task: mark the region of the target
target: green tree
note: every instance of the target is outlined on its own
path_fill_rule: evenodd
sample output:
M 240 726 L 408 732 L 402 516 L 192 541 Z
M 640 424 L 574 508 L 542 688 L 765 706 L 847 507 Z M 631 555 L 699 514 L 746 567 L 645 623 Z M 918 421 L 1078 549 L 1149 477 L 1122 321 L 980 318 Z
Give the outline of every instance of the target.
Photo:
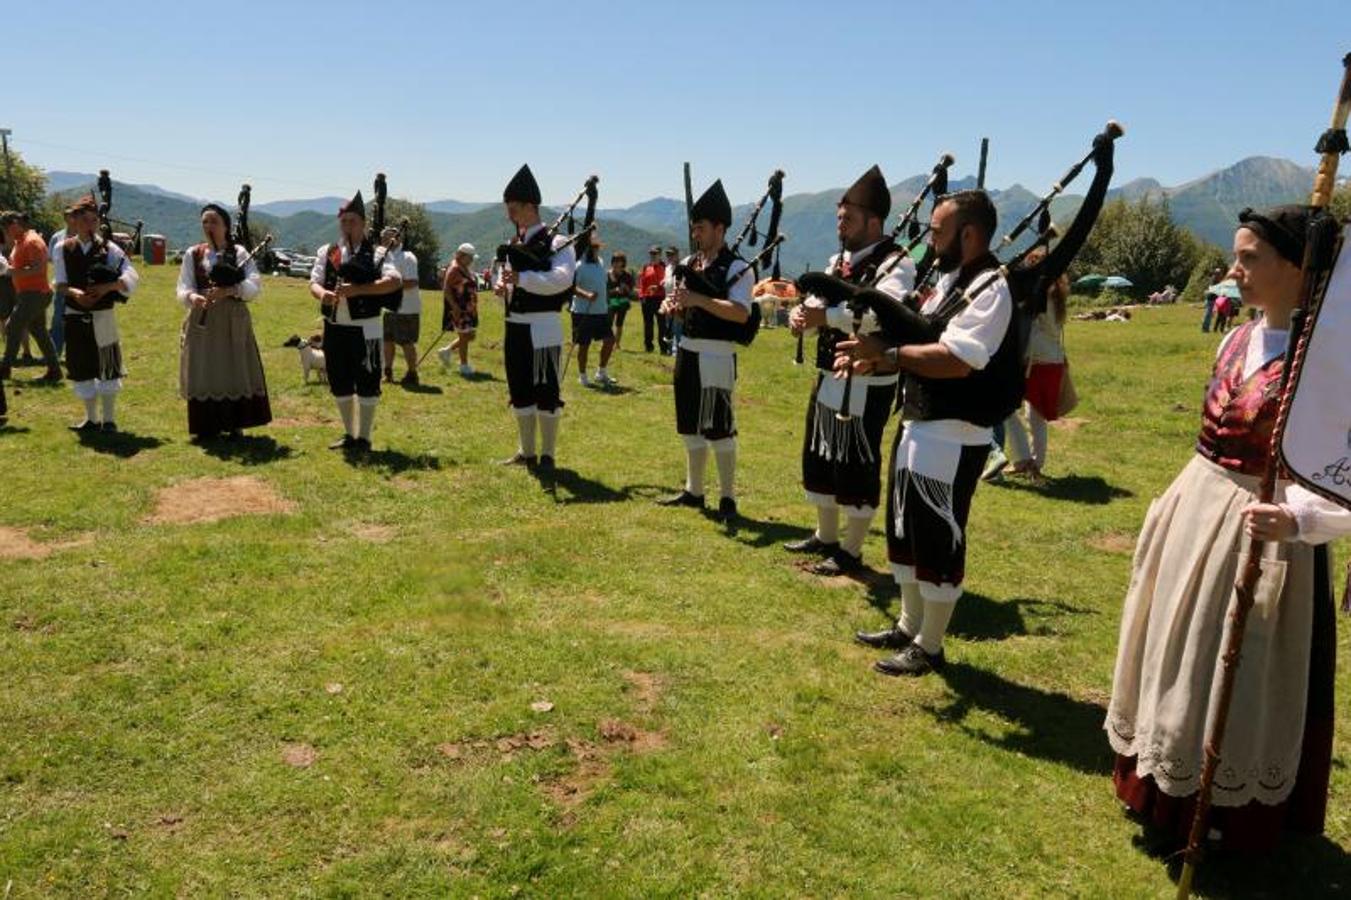
M 1180 302 L 1192 303 L 1203 301 L 1205 289 L 1213 282 L 1212 277 L 1216 267 L 1227 272 L 1230 262 L 1230 255 L 1214 244 L 1200 243 L 1198 250 L 1196 260 L 1192 267 L 1188 280 L 1180 298 Z
M 1134 293 L 1140 296 L 1172 284 L 1176 286 L 1185 284 L 1199 252 L 1199 241 L 1173 221 L 1167 200 L 1156 201 L 1146 197 L 1132 203 L 1120 197 L 1105 206 L 1090 236 L 1071 269 L 1071 279 L 1090 273 L 1124 276 L 1135 284 Z
M 406 217 L 408 222 L 403 241 L 404 249 L 415 254 L 418 260 L 418 280 L 421 287 L 430 289 L 439 287 L 437 280 L 440 246 L 436 231 L 423 205 L 401 199 L 390 199 L 386 208 L 386 220 L 388 224 L 397 224 Z
M 1339 221 L 1345 222 L 1351 218 L 1351 180 L 1336 189 L 1331 200 L 1330 208 Z
M 21 211 L 27 213 L 41 232 L 48 234 L 62 227 L 62 220 L 58 206 L 50 202 L 46 195 L 47 178 L 42 170 L 25 162 L 20 154 L 11 149 L 8 166 L 0 170 L 0 209 Z

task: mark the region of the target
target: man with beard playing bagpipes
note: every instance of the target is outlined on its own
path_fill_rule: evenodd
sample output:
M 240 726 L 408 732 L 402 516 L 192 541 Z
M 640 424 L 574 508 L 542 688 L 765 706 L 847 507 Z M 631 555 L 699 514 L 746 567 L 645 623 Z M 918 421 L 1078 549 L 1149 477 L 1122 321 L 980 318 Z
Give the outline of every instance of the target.
M 857 323 L 854 309 L 838 294 L 829 291 L 824 295 L 810 294 L 793 311 L 789 323 L 795 335 L 814 328 L 817 333 L 816 363 L 819 372 L 808 403 L 802 458 L 803 485 L 808 502 L 817 507 L 817 530 L 806 539 L 785 544 L 787 551 L 825 556 L 809 568 L 815 575 L 836 576 L 862 569 L 862 546 L 881 496 L 882 439 L 895 397 L 899 375 L 893 372 L 853 377 L 848 409 L 844 408 L 846 380 L 834 378 L 835 345 L 850 332 L 876 332 L 876 317 L 869 311 Z M 891 260 L 902 251 L 882 229 L 891 207 L 890 191 L 878 165 L 871 168 L 850 187 L 837 204 L 837 230 L 842 250 L 830 260 L 830 271 L 843 282 L 868 285 L 899 299 L 915 287 L 915 267 L 911 259 Z M 838 515 L 843 507 L 846 518 L 845 536 L 841 540 Z M 896 263 L 879 275 L 879 269 L 888 259 Z
M 320 302 L 324 320 L 323 343 L 330 389 L 344 426 L 344 436 L 328 448 L 365 453 L 371 449 L 371 432 L 380 395 L 383 325 L 381 314 L 384 309 L 397 309 L 404 279 L 384 248 L 377 249 L 366 228 L 366 209 L 360 190 L 339 209 L 339 240 L 320 248 L 310 276 L 310 294 Z
M 510 403 L 518 425 L 519 439 L 517 453 L 502 462 L 551 473 L 555 465 L 556 442 L 563 403 L 560 397 L 560 367 L 563 336 L 561 309 L 571 301 L 576 265 L 575 238 L 570 239 L 556 233 L 584 196 L 588 201 L 588 221 L 594 216 L 598 178 L 592 176 L 572 204 L 547 228 L 540 219 L 541 191 L 528 165 L 523 165 L 504 189 L 503 200 L 507 215 L 517 232 L 510 245 L 499 248 L 498 257 L 505 260 L 493 290 L 506 301 L 504 356 Z M 538 424 L 540 441 L 537 455 L 536 428 Z

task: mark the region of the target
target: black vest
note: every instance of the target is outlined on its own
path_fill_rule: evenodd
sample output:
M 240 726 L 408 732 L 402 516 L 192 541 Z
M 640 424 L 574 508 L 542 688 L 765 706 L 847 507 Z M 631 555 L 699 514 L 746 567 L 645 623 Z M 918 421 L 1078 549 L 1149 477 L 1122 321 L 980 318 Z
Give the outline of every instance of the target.
M 745 325 L 721 318 L 700 308 L 691 308 L 685 312 L 684 335 L 689 338 L 717 340 L 735 342 L 743 341 L 746 333 Z M 726 299 L 731 265 L 741 258 L 724 245 L 715 259 L 699 272 L 708 282 L 716 298 Z
M 100 235 L 95 234 L 88 252 L 82 250 L 78 236 L 69 237 L 61 244 L 66 272 L 66 282 L 69 287 L 83 290 L 93 285 L 116 281 L 120 276 L 120 270 L 107 265 L 108 245 Z M 115 302 L 126 302 L 127 298 L 119 292 L 112 292 L 103 296 L 99 302 L 86 310 L 76 307 L 78 312 L 112 309 Z
M 884 237 L 866 256 L 852 263 L 847 281 L 852 284 L 871 286 L 881 265 L 896 249 L 894 241 L 888 237 Z M 837 343 L 847 337 L 846 332 L 827 326 L 823 326 L 817 330 L 816 363 L 818 369 L 833 370 Z M 833 304 L 827 306 L 839 306 L 838 302 Z
M 512 288 L 509 313 L 559 312 L 571 302 L 574 292 L 573 285 L 558 294 L 542 295 L 534 294 L 524 289 L 519 284 Z M 522 244 L 542 256 L 552 258 L 551 244 L 553 239 L 546 228 L 539 228 L 528 241 L 516 240 L 512 243 Z
M 368 237 L 349 257 L 345 263 L 341 263 L 342 245 L 340 241 L 329 245 L 325 260 L 324 288 L 333 291 L 340 279 L 352 284 L 371 284 L 379 280 L 381 266 L 375 255 L 375 247 Z M 346 298 L 351 319 L 366 319 L 380 316 L 383 310 L 397 311 L 402 301 L 402 286 L 386 294 Z M 327 315 L 331 311 L 321 307 L 321 311 Z
M 1007 418 L 1021 403 L 1025 390 L 1021 318 L 1023 314 L 1017 304 L 1010 302 L 1010 322 L 1000 345 L 985 367 L 971 372 L 964 378 L 938 379 L 926 378 L 910 373 L 906 375 L 903 396 L 902 416 L 907 420 L 924 421 L 954 419 L 985 427 L 992 427 Z M 965 287 L 981 283 L 998 262 L 991 256 L 977 264 L 969 275 L 965 272 L 953 283 L 942 303 L 925 317 L 944 329 L 966 306 L 956 301 Z

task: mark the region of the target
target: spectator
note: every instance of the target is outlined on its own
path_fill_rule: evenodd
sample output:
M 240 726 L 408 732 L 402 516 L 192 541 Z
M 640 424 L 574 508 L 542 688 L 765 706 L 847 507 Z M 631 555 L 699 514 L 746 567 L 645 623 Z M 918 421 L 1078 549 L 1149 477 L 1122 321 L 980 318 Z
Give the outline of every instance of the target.
M 589 348 L 593 341 L 601 341 L 600 361 L 595 374 L 595 382 L 602 387 L 610 387 L 615 383 L 606 370 L 615 344 L 610 320 L 607 293 L 609 279 L 598 252 L 604 246 L 597 240 L 588 244 L 576 270 L 574 296 L 571 304 L 572 324 L 572 343 L 577 346 L 579 381 L 583 387 L 590 387 L 591 383 L 587 371 Z
M 475 373 L 468 359 L 469 344 L 474 340 L 478 323 L 477 304 L 478 285 L 472 271 L 472 266 L 476 256 L 476 249 L 472 244 L 462 243 L 456 250 L 452 263 L 446 268 L 443 279 L 443 312 L 442 331 L 454 331 L 456 337 L 446 346 L 438 350 L 438 356 L 444 367 L 449 367 L 452 352 L 458 353 L 460 376 L 470 377 Z
M 674 246 L 668 246 L 666 250 L 665 271 L 663 286 L 666 296 L 671 296 L 675 289 L 675 270 L 680 261 L 679 250 Z M 668 314 L 664 317 L 668 338 L 668 350 L 672 355 L 676 355 L 678 348 L 678 344 L 683 332 L 683 323 L 680 317 Z
M 634 280 L 633 273 L 627 270 L 627 259 L 623 251 L 616 251 L 612 257 L 611 268 L 608 274 L 607 283 L 608 301 L 615 348 L 620 348 L 622 341 L 622 330 L 634 293 Z
M 653 339 L 655 330 L 662 354 L 669 352 L 669 330 L 666 318 L 660 312 L 661 303 L 665 296 L 664 282 L 665 278 L 665 267 L 661 260 L 661 248 L 655 245 L 650 248 L 648 261 L 640 272 L 639 283 L 644 332 L 644 352 L 652 352 L 654 347 Z
M 51 324 L 49 330 L 55 349 L 59 356 L 64 346 L 64 318 L 65 296 L 62 291 L 54 291 Z M 63 241 L 75 231 L 74 220 L 75 215 L 72 209 L 67 208 L 64 213 L 65 227 L 55 232 L 48 241 L 49 259 L 54 266 Z
M 1029 365 L 1025 389 L 1025 403 L 1021 413 L 1016 411 L 1004 421 L 1005 429 L 1009 444 L 1010 474 L 1027 476 L 1040 482 L 1046 460 L 1048 437 L 1048 422 L 1058 419 L 1061 388 L 1067 365 L 1063 342 L 1063 329 L 1067 317 L 1068 279 L 1063 275 L 1049 287 L 1046 309 L 1033 320 L 1028 341 L 1027 360 Z
M 48 331 L 46 313 L 52 294 L 47 268 L 49 258 L 47 244 L 29 224 L 26 214 L 12 211 L 0 215 L 0 224 L 12 249 L 9 255 L 10 276 L 15 293 L 14 307 L 8 323 L 4 356 L 0 363 L 0 379 L 8 378 L 16 355 L 24 338 L 31 332 L 38 345 L 47 368 L 42 381 L 60 381 L 62 377 L 57 355 Z
M 1210 333 L 1216 299 L 1217 295 L 1207 289 L 1204 296 L 1205 308 L 1202 325 L 1202 332 Z M 1223 268 L 1217 266 L 1211 271 L 1209 285 L 1212 286 L 1220 282 L 1223 278 L 1225 273 Z

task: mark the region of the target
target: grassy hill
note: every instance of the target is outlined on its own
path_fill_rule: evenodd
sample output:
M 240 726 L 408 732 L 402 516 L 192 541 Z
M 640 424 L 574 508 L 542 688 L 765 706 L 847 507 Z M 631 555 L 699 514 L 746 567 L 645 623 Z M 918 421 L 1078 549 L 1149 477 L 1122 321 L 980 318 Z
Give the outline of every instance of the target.
M 982 485 L 972 512 L 969 592 L 955 610 L 945 675 L 900 682 L 872 674 L 874 654 L 851 643 L 853 629 L 879 626 L 897 610 L 878 523 L 866 546 L 867 577 L 832 583 L 804 574 L 779 543 L 806 534 L 813 516 L 798 487 L 798 450 L 812 373 L 792 366 L 788 333 L 769 330 L 739 361 L 741 526 L 728 530 L 689 510 L 661 510 L 651 500 L 681 482 L 684 454 L 673 430 L 669 359 L 624 350 L 612 366 L 624 389 L 606 394 L 566 384 L 557 484 L 551 492 L 522 471 L 492 464 L 515 449 L 500 359 L 501 305 L 485 295 L 477 381 L 426 370 L 421 391 L 387 390 L 376 421 L 375 454 L 352 463 L 323 448 L 339 430 L 326 388 L 302 385 L 296 353 L 281 341 L 314 325 L 313 304 L 298 283 L 269 278 L 254 310 L 277 421 L 243 443 L 202 449 L 188 443 L 177 381 L 179 321 L 170 268 L 145 267 L 141 291 L 119 316 L 130 373 L 120 406 L 121 438 L 82 445 L 65 427 L 79 407 L 68 389 L 19 385 L 0 444 L 9 479 L 0 513 L 0 880 L 9 896 L 621 896 L 1154 897 L 1172 894 L 1165 863 L 1144 853 L 1113 795 L 1103 720 L 1133 539 L 1149 504 L 1190 455 L 1215 337 L 1200 333 L 1194 308 L 1144 309 L 1128 324 L 1070 323 L 1066 333 L 1082 407 L 1052 431 L 1047 485 Z M 1198 884 L 1201 897 L 1344 897 L 1351 849 L 1351 706 L 1340 703 L 1327 838 L 1293 842 L 1271 858 L 1208 860 Z M 1347 650 L 1351 623 L 1338 616 L 1339 644 Z M 1336 689 L 1347 697 L 1351 675 L 1343 665 Z

